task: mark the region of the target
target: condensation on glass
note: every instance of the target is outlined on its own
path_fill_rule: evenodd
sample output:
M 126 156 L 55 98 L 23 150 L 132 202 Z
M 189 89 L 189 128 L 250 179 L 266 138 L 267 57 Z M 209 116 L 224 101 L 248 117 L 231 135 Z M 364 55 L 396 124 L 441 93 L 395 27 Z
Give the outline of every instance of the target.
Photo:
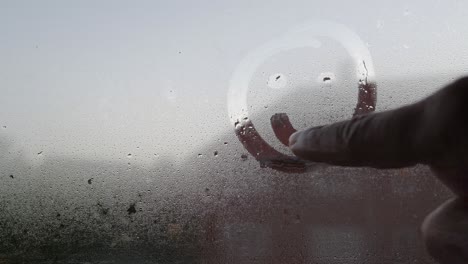
M 468 35 L 464 2 L 421 1 L 384 3 L 347 1 L 309 2 L 262 1 L 157 3 L 130 4 L 109 2 L 66 3 L 48 1 L 42 2 L 0 2 L 0 166 L 0 263 L 431 263 L 419 235 L 419 226 L 426 215 L 451 195 L 424 166 L 396 170 L 352 169 L 296 161 L 284 144 L 284 136 L 274 126 L 275 122 L 299 129 L 349 118 L 354 114 L 390 109 L 420 99 L 467 70 L 465 42 Z

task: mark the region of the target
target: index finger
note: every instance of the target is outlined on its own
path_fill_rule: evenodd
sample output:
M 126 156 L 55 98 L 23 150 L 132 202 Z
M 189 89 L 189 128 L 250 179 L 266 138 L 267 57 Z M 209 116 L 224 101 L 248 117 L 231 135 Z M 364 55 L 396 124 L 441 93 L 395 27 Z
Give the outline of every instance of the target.
M 314 127 L 292 134 L 289 140 L 289 147 L 295 155 L 303 159 L 343 166 L 366 166 L 378 168 L 397 168 L 411 166 L 420 162 L 422 158 L 420 154 L 413 143 L 418 130 L 424 108 L 424 101 L 385 112 L 357 116 L 349 120 L 319 127 Z

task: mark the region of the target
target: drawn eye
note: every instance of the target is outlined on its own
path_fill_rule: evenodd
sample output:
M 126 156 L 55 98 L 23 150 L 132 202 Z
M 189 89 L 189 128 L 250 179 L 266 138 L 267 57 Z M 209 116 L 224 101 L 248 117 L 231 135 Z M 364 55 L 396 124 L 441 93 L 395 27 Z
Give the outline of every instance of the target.
M 317 82 L 325 84 L 329 84 L 333 83 L 336 79 L 336 77 L 334 73 L 330 72 L 324 72 L 320 74 L 319 75 L 317 78 Z

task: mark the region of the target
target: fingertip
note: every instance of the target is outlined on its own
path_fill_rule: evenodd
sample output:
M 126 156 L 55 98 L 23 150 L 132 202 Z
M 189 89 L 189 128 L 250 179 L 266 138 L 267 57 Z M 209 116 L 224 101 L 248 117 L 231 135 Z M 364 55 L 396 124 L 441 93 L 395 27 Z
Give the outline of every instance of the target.
M 299 136 L 300 132 L 299 131 L 292 134 L 291 135 L 289 138 L 289 146 L 290 148 L 295 145 Z
M 318 162 L 323 162 L 332 163 L 342 159 L 346 151 L 342 146 L 339 146 L 335 136 L 335 130 L 328 131 L 328 135 L 323 133 L 324 126 L 318 126 L 316 127 L 312 127 L 292 134 L 289 139 L 289 147 L 293 154 L 298 157 L 307 160 Z
M 297 156 L 303 158 L 309 158 L 305 156 L 311 153 L 309 152 L 314 152 L 317 146 L 312 142 L 316 142 L 316 136 L 315 132 L 322 127 L 314 127 L 304 130 L 293 133 L 289 138 L 289 147 L 292 152 Z
M 294 132 L 289 138 L 289 148 L 294 155 L 298 156 L 298 145 L 299 147 L 298 140 L 301 132 Z

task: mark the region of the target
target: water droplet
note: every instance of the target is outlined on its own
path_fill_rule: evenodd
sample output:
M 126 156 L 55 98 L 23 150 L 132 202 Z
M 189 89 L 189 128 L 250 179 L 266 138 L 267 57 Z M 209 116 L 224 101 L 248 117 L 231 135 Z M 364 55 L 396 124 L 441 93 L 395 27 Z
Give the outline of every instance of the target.
M 317 81 L 320 83 L 331 84 L 336 78 L 334 73 L 330 72 L 323 72 L 318 76 Z
M 246 161 L 248 158 L 249 157 L 245 154 L 242 154 L 241 157 L 242 161 Z
M 378 20 L 376 26 L 377 29 L 382 29 L 384 26 L 384 21 L 382 20 Z
M 92 184 L 92 182 L 93 178 L 89 178 L 91 179 L 88 179 L 87 183 L 88 181 L 88 184 Z
M 127 211 L 129 215 L 134 214 L 137 212 L 135 207 L 135 203 L 134 203 L 132 204 L 131 204 L 127 210 Z
M 200 159 L 203 155 L 202 154 L 198 154 L 198 156 Z
M 228 143 L 229 142 L 224 142 L 224 145 L 227 145 Z
M 280 89 L 284 87 L 287 83 L 287 79 L 285 75 L 280 73 L 275 73 L 277 74 L 273 74 L 268 78 L 267 83 L 268 86 L 273 89 Z
M 301 218 L 300 215 L 297 214 L 295 218 L 294 223 L 297 224 L 301 222 Z
M 268 107 L 268 105 L 265 105 L 264 108 L 267 109 Z
M 217 157 L 218 155 L 218 151 L 214 151 L 214 156 Z

